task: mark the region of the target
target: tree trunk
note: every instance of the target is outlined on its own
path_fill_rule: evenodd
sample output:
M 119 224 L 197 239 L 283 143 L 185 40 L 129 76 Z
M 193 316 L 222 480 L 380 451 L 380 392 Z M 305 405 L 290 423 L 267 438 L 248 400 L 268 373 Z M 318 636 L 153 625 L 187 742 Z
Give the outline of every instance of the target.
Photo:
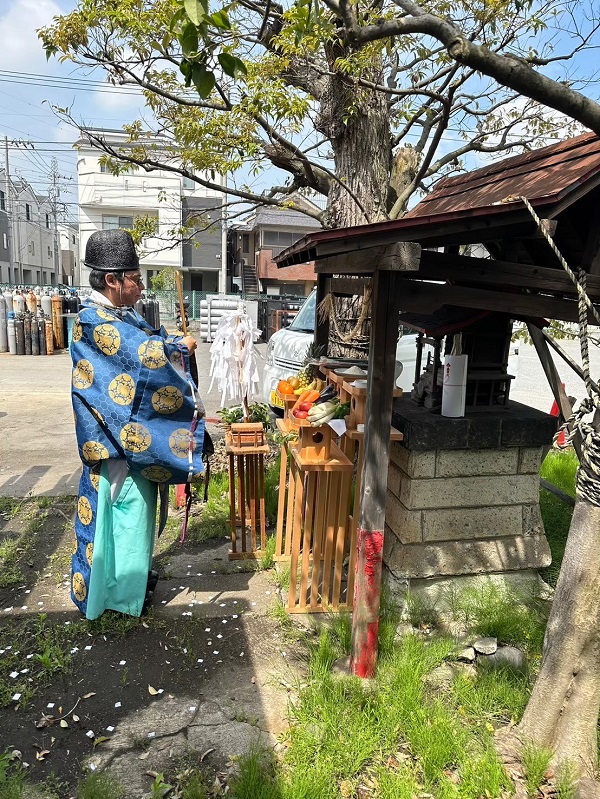
M 518 731 L 523 738 L 553 750 L 555 765 L 569 763 L 576 767 L 578 775 L 587 783 L 586 778 L 595 778 L 597 763 L 597 724 L 600 707 L 600 643 L 598 634 L 600 618 L 600 508 L 578 498 L 575 507 L 545 638 L 541 668 Z
M 381 221 L 387 218 L 387 201 L 391 168 L 391 150 L 390 121 L 386 95 L 382 93 L 358 86 L 350 86 L 337 75 L 329 77 L 328 85 L 322 96 L 317 128 L 330 138 L 335 162 L 335 173 L 338 179 L 331 182 L 327 206 L 327 225 L 331 227 L 344 227 Z M 363 77 L 376 81 L 379 74 L 376 63 Z M 336 54 L 331 54 L 332 61 Z

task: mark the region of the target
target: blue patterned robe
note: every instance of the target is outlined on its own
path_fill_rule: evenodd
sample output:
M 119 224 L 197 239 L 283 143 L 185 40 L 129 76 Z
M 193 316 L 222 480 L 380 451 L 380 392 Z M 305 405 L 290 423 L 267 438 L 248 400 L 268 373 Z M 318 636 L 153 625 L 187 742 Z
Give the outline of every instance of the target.
M 77 544 L 72 560 L 72 579 L 71 592 L 74 603 L 85 615 L 93 560 L 101 463 L 108 460 L 125 460 L 130 473 L 148 492 L 148 480 L 155 500 L 159 484 L 188 483 L 203 472 L 202 451 L 204 432 L 204 411 L 190 374 L 187 348 L 175 339 L 168 340 L 165 329 L 151 330 L 145 320 L 133 310 L 101 305 L 87 299 L 74 324 L 70 349 L 73 363 L 72 396 L 79 453 L 83 464 L 75 525 Z M 148 564 L 140 564 L 145 575 Z

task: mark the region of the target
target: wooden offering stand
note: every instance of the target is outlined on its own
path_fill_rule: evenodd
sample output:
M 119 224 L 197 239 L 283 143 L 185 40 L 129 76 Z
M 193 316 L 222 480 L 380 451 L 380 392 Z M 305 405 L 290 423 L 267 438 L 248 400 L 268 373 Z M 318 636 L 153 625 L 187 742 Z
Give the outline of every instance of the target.
M 229 486 L 230 520 L 232 543 L 229 559 L 256 558 L 261 556 L 266 544 L 266 523 L 264 493 L 264 456 L 270 451 L 266 441 L 263 423 L 238 423 L 232 425 L 225 438 L 226 452 L 229 458 Z M 241 549 L 238 551 L 238 529 Z
M 298 429 L 298 443 L 286 443 L 282 449 L 276 546 L 276 559 L 290 562 L 290 583 L 287 609 L 289 613 L 320 612 L 350 608 L 343 584 L 344 560 L 348 550 L 348 524 L 353 465 L 333 441 L 334 433 L 328 424 L 313 428 L 307 420 L 299 420 L 292 417 L 276 422 L 282 434 Z

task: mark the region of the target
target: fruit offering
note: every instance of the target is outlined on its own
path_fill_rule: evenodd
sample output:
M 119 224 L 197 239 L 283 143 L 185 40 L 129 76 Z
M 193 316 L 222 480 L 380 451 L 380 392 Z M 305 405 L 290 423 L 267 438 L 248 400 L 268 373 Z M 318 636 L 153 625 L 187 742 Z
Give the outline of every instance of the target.
M 286 380 L 280 380 L 277 385 L 277 389 L 281 395 L 294 395 L 294 389 L 290 382 Z

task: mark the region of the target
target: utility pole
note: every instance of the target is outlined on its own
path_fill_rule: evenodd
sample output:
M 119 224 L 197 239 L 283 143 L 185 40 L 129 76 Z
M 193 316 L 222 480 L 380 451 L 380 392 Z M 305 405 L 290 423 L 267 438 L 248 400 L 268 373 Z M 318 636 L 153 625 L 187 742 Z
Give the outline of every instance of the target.
M 7 218 L 7 238 L 9 258 L 9 269 L 8 282 L 11 283 L 14 277 L 14 251 L 13 222 L 12 205 L 11 186 L 9 170 L 9 158 L 8 139 L 5 135 L 4 142 L 5 194 L 5 199 Z
M 60 188 L 58 182 L 59 175 L 58 170 L 58 162 L 54 157 L 51 162 L 51 170 L 50 177 L 52 186 L 49 193 L 53 215 L 54 243 L 54 269 L 57 283 L 61 282 L 62 272 L 59 267 L 60 263 L 60 252 L 57 214 L 58 216 L 58 203 L 60 195 Z

